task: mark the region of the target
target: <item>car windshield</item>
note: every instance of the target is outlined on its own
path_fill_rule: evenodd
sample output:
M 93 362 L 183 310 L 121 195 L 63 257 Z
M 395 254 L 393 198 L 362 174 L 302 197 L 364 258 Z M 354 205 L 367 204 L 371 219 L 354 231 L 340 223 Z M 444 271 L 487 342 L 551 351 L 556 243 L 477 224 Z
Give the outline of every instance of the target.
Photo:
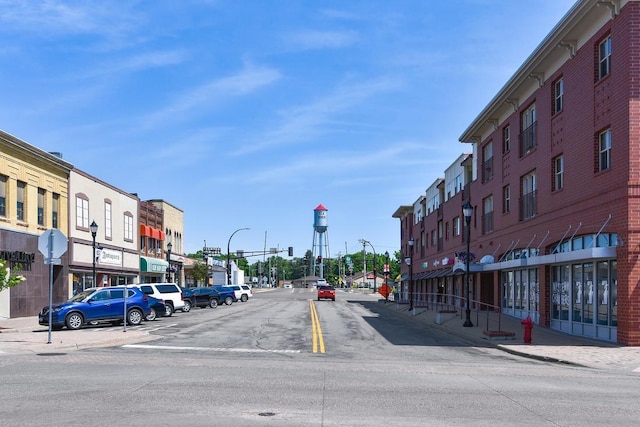
M 69 299 L 69 302 L 78 302 L 83 300 L 93 293 L 94 291 L 95 293 L 95 289 L 91 289 L 93 290 L 87 290 L 80 292 Z

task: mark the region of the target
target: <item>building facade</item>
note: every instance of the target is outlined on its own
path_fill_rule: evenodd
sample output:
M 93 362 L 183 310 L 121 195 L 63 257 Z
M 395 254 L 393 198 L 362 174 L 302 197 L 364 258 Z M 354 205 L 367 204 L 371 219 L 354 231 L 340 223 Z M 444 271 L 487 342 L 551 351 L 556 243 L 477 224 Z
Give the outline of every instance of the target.
M 640 84 L 640 1 L 578 1 L 459 138 L 471 147 L 473 155 L 463 160 L 465 171 L 459 192 L 449 197 L 450 176 L 435 186 L 445 186 L 445 197 L 431 204 L 427 195 L 408 209 L 402 207 L 393 215 L 400 219 L 403 254 L 414 261 L 411 267 L 403 265 L 403 274 L 411 276 L 415 298 L 445 302 L 458 307 L 465 303 L 466 255 L 473 258 L 468 272 L 473 310 L 496 310 L 518 317 L 530 317 L 539 325 L 571 334 L 628 345 L 640 345 L 640 268 L 636 261 L 640 253 Z M 461 207 L 468 201 L 473 209 L 468 230 L 470 253 L 466 252 L 466 223 Z M 416 204 L 423 203 L 426 215 L 420 219 Z
M 78 169 L 73 169 L 69 175 L 69 194 L 72 201 L 69 214 L 69 280 L 72 285 L 72 292 L 76 293 L 91 287 L 132 284 L 138 282 L 140 258 L 138 251 L 138 214 L 139 198 L 110 185 Z M 97 226 L 95 240 L 91 230 L 92 223 Z
M 164 230 L 164 213 L 162 209 L 157 207 L 152 203 L 148 201 L 141 201 L 139 213 L 140 257 L 140 283 L 156 283 L 165 281 L 169 264 L 165 257 L 164 247 L 166 236 Z
M 44 264 L 44 256 L 38 249 L 38 239 L 47 229 L 57 229 L 68 237 L 68 178 L 73 166 L 58 156 L 43 151 L 5 132 L 0 131 L 0 256 L 13 273 L 25 276 L 26 281 L 15 287 L 0 292 L 0 318 L 31 316 L 35 315 L 48 303 L 50 279 L 52 283 L 54 297 L 62 299 L 68 294 L 68 252 L 62 255 L 60 263 L 52 266 Z
M 163 199 L 153 199 L 148 201 L 157 208 L 163 211 L 163 217 L 164 231 L 166 238 L 164 248 L 166 257 L 169 264 L 169 274 L 166 279 L 176 283 L 180 286 L 184 286 L 185 281 L 184 270 L 185 255 L 184 250 L 184 212 Z M 168 249 L 170 244 L 170 252 Z

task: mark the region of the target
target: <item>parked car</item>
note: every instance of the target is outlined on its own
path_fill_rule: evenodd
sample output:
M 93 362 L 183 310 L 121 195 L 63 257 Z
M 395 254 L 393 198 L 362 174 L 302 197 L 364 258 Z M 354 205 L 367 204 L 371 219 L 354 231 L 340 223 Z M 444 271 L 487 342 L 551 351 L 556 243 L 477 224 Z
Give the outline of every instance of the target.
M 210 287 L 214 289 L 218 292 L 222 302 L 223 302 L 227 305 L 231 305 L 232 303 L 237 301 L 234 290 L 229 286 L 216 286 Z
M 147 296 L 149 300 L 150 313 L 144 317 L 146 321 L 151 321 L 155 320 L 158 316 L 165 316 L 166 311 L 166 307 L 164 301 L 160 299 L 151 296 Z
M 193 306 L 192 302 L 192 298 L 191 298 L 194 288 L 181 287 L 183 298 L 184 305 L 181 309 L 181 311 L 185 312 L 189 312 Z
M 138 285 L 141 291 L 145 294 L 160 299 L 164 300 L 165 306 L 165 316 L 170 316 L 177 310 L 181 310 L 184 306 L 182 291 L 175 283 L 146 283 Z
M 192 307 L 197 307 L 206 308 L 204 307 L 216 308 L 220 304 L 221 300 L 221 296 L 214 288 L 210 287 L 199 287 L 197 288 L 192 288 L 190 293 L 187 298 L 190 303 Z
M 285 288 L 289 288 L 289 289 L 293 287 L 292 283 L 284 283 L 283 287 Z
M 330 299 L 334 301 L 335 301 L 335 290 L 333 286 L 329 285 L 320 285 L 319 287 L 318 285 L 317 296 L 317 300 L 326 299 Z
M 92 322 L 108 321 L 116 324 L 124 321 L 124 288 L 120 286 L 112 287 L 92 288 L 82 291 L 65 302 L 51 306 L 51 328 L 58 330 L 65 326 L 69 329 L 74 330 Z M 139 325 L 146 316 L 150 314 L 149 298 L 136 287 L 127 287 L 127 322 L 131 325 Z M 38 315 L 40 325 L 49 325 L 49 306 L 45 306 Z
M 236 299 L 245 302 L 252 296 L 252 290 L 250 286 L 246 285 L 231 285 L 226 287 L 233 289 Z

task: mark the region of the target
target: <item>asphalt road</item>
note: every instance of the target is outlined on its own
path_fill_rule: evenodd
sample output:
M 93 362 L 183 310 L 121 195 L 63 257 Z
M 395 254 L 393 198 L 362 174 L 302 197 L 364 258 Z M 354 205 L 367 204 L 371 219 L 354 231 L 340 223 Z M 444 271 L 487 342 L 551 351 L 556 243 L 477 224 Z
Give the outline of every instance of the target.
M 637 425 L 640 418 L 640 379 L 636 375 L 552 364 L 513 356 L 492 348 L 479 347 L 380 308 L 373 297 L 337 291 L 337 301 L 315 301 L 315 294 L 305 289 L 278 289 L 256 293 L 249 302 L 209 309 L 196 309 L 143 325 L 159 338 L 147 343 L 45 355 L 23 355 L 0 359 L 0 417 L 3 425 L 82 425 L 107 426 L 167 425 L 362 426 L 391 425 L 397 426 L 500 425 L 543 426 Z

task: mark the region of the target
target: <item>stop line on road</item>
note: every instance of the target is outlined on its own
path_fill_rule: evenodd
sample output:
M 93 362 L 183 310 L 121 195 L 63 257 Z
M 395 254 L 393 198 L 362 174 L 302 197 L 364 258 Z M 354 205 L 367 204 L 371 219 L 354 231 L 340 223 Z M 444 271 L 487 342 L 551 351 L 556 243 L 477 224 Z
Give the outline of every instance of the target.
M 300 350 L 277 350 L 255 349 L 231 348 L 194 347 L 192 346 L 162 346 L 138 344 L 128 344 L 121 347 L 126 348 L 146 349 L 161 350 L 183 350 L 192 351 L 215 352 L 225 352 L 248 353 L 274 353 L 285 354 L 300 353 Z

